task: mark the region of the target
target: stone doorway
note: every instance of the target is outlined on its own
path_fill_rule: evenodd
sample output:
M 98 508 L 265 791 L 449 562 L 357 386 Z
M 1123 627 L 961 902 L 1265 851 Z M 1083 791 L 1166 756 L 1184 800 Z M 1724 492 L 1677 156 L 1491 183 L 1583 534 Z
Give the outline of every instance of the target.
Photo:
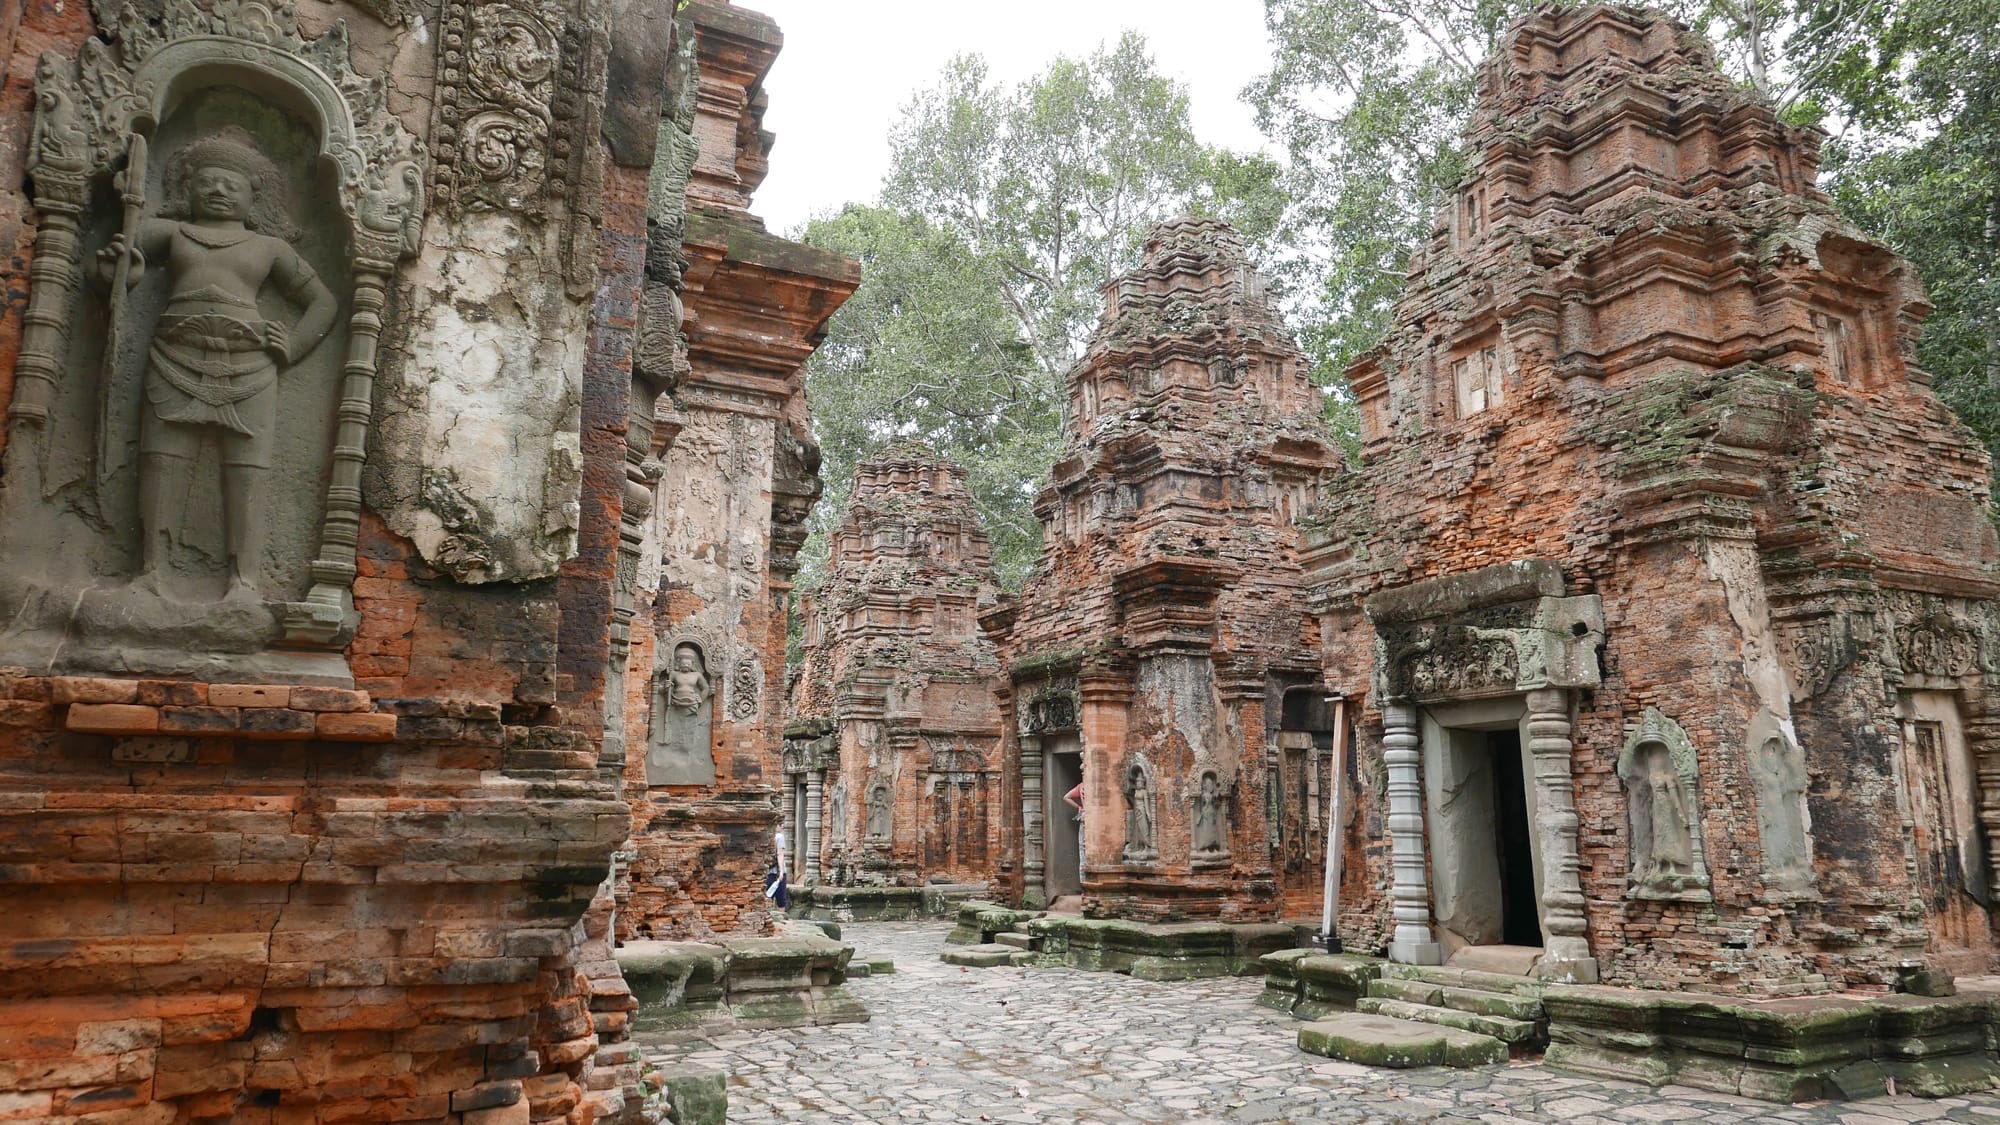
M 1527 711 L 1521 697 L 1427 708 L 1423 724 L 1423 768 L 1428 807 L 1431 879 L 1442 953 L 1451 960 L 1468 947 L 1509 947 L 1519 951 L 1517 971 L 1527 972 L 1544 944 L 1540 905 L 1540 847 L 1534 832 L 1534 796 L 1520 728 Z
M 1995 951 L 1991 922 L 1992 897 L 1986 835 L 1977 813 L 1980 801 L 1978 773 L 1968 744 L 1956 693 L 1941 691 L 1907 691 L 1899 699 L 1902 740 L 1896 763 L 1899 804 L 1905 826 L 1905 850 L 1931 933 L 1929 953 L 1953 972 L 1975 975 L 1990 971 Z
M 789 854 L 787 858 L 791 869 L 790 879 L 795 882 L 802 881 L 808 869 L 809 844 L 808 839 L 808 826 L 816 822 L 818 818 L 810 807 L 808 782 L 803 778 L 794 781 L 791 824 L 795 827 L 787 840 Z
M 1044 884 L 1049 901 L 1081 893 L 1082 823 L 1062 797 L 1082 781 L 1082 758 L 1080 745 L 1075 735 L 1050 739 L 1044 766 L 1045 787 L 1044 846 L 1045 857 Z

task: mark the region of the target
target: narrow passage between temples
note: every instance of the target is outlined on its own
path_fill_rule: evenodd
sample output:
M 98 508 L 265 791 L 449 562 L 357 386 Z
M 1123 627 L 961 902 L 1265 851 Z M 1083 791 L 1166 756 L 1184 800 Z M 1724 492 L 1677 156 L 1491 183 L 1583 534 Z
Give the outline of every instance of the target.
M 1470 1070 L 1378 1070 L 1320 1059 L 1295 1049 L 1296 1021 L 1253 1005 L 1262 983 L 1257 977 L 1160 983 L 1065 968 L 960 969 L 938 960 L 947 927 L 941 923 L 843 924 L 857 959 L 893 958 L 896 973 L 854 980 L 848 987 L 874 1014 L 868 1024 L 732 1033 L 683 1044 L 643 1042 L 655 1060 L 723 1070 L 730 1074 L 728 1119 L 732 1124 L 857 1122 L 1074 1123 L 1081 1125 L 1274 1125 L 1561 1122 L 1565 1125 L 1603 1125 L 1610 1122 L 1682 1122 L 1724 1125 L 1776 1122 L 1888 1125 L 1898 1122 L 2000 1122 L 2000 1095 L 1927 1100 L 1906 1098 L 1786 1107 L 1672 1086 L 1661 1089 L 1559 1075 L 1532 1065 Z

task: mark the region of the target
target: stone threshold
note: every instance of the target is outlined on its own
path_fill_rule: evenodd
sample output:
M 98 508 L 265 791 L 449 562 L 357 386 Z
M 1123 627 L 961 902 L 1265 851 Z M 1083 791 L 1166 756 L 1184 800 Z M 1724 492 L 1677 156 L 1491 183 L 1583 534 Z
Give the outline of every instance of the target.
M 975 899 L 991 890 L 986 883 L 928 884 L 921 886 L 835 886 L 823 884 L 805 886 L 792 889 L 790 914 L 794 918 L 835 923 L 865 921 L 903 921 L 953 917 L 960 903 Z
M 740 1029 L 766 1029 L 865 1022 L 871 1017 L 863 1004 L 846 989 L 853 947 L 834 940 L 809 923 L 786 923 L 781 934 L 770 937 L 725 938 L 712 942 L 632 941 L 617 949 L 618 964 L 639 1006 L 632 1023 L 635 1034 L 670 1040 L 701 1038 Z
M 1298 945 L 1304 931 L 1288 924 L 1207 922 L 1151 923 L 1011 909 L 988 902 L 973 901 L 959 904 L 954 931 L 946 939 L 949 946 L 997 945 L 1033 954 L 1032 958 L 1002 958 L 1007 963 L 1124 973 L 1145 980 L 1179 980 L 1223 976 L 1252 975 L 1264 971 L 1259 959 L 1266 954 Z

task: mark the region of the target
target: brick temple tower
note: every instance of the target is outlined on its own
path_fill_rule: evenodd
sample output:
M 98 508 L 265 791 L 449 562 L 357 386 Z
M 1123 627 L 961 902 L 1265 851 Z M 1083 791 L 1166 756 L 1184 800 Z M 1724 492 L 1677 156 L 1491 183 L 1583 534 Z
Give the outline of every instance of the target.
M 2000 658 L 1988 458 L 1914 365 L 1914 341 L 1929 307 L 1907 262 L 1846 224 L 1814 184 L 1820 134 L 1783 125 L 1765 102 L 1724 77 L 1701 39 L 1656 12 L 1605 6 L 1538 12 L 1482 71 L 1467 176 L 1411 270 L 1389 339 L 1349 371 L 1361 409 L 1366 463 L 1329 493 L 1325 536 L 1310 555 L 1332 689 L 1370 697 L 1343 784 L 1361 787 L 1364 814 L 1343 829 L 1349 856 L 1342 925 L 1357 948 L 1381 942 L 1398 961 L 1447 961 L 1464 946 L 1513 946 L 1546 977 L 1777 995 L 1888 985 L 1906 957 L 1982 972 L 1992 969 L 1994 673 Z
M 684 270 L 685 289 L 657 312 L 684 331 L 684 360 L 639 422 L 651 435 L 650 468 L 657 492 L 643 519 L 624 528 L 631 560 L 629 605 L 618 606 L 630 639 L 622 702 L 625 792 L 633 811 L 631 859 L 619 886 L 621 938 L 679 939 L 760 935 L 774 924 L 761 879 L 775 857 L 785 695 L 786 606 L 809 511 L 821 492 L 803 387 L 803 369 L 833 314 L 860 283 L 858 262 L 774 236 L 749 209 L 768 167 L 772 135 L 762 128 L 765 78 L 784 41 L 771 18 L 736 4 L 699 0 L 683 10 L 693 37 L 688 126 L 697 142 L 691 149 L 686 211 L 678 244 L 657 237 L 648 248 L 650 270 L 671 262 Z
M 914 887 L 926 883 L 990 883 L 1000 854 L 1000 719 L 994 699 L 999 662 L 976 617 L 997 598 L 990 541 L 978 522 L 963 470 L 919 441 L 902 441 L 858 466 L 850 509 L 831 539 L 829 580 L 802 601 L 805 656 L 793 688 L 793 722 L 788 731 L 786 812 L 799 880 Z
M 1317 680 L 1315 639 L 1302 612 L 1293 521 L 1305 514 L 1323 476 L 1338 463 L 1304 367 L 1235 231 L 1217 219 L 1186 217 L 1155 228 L 1137 268 L 1106 285 L 1104 317 L 1070 379 L 1068 441 L 1036 506 L 1047 534 L 1040 568 L 1020 598 L 984 618 L 1009 672 L 1007 756 L 1018 772 L 1021 891 L 1030 903 L 1082 892 L 1086 911 L 1141 919 L 1214 918 L 1263 922 L 1281 911 L 1273 875 L 1272 795 L 1278 706 L 1287 687 Z M 1080 780 L 1085 789 L 1080 873 L 1077 822 L 1060 798 Z

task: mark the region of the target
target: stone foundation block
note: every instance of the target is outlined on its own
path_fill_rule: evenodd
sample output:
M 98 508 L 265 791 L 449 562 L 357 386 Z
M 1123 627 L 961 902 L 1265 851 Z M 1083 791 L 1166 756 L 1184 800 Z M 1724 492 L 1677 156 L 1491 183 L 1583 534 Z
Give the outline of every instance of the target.
M 1264 955 L 1258 960 L 1265 979 L 1264 988 L 1254 1002 L 1259 1006 L 1290 1014 L 1300 1001 L 1300 984 L 1297 972 L 1297 961 L 1311 954 L 1309 949 L 1290 949 Z
M 954 915 L 955 925 L 945 943 L 956 945 L 990 943 L 998 933 L 1019 930 L 1032 920 L 1041 916 L 1035 911 L 1010 909 L 993 903 L 979 900 L 968 900 L 957 904 Z
M 674 1125 L 724 1125 L 727 1107 L 727 1076 L 721 1072 L 683 1066 L 661 1069 L 656 1075 L 663 1088 L 667 1107 L 667 1120 Z
M 1486 1035 L 1376 1015 L 1349 1013 L 1302 1025 L 1298 1033 L 1298 1047 L 1309 1053 L 1365 1065 L 1398 1068 L 1438 1065 L 1463 1068 L 1505 1063 L 1508 1056 L 1506 1044 Z
M 868 1010 L 844 988 L 852 948 L 823 937 L 815 928 L 798 923 L 780 937 L 725 940 L 717 943 L 630 942 L 619 951 L 618 962 L 639 1006 L 631 1024 L 635 1031 L 685 1039 L 715 1034 L 737 1027 L 773 1028 L 867 1021 Z
M 1885 1093 L 1892 1077 L 1899 1091 L 1924 1096 L 1942 1096 L 1991 1087 L 2000 1077 L 2000 1065 L 1988 1046 L 1996 1030 L 1994 1011 L 1983 998 L 1933 998 L 1903 995 L 1866 999 L 1834 997 L 1764 1002 L 1581 986 L 1552 988 L 1544 998 L 1552 1041 L 1544 1062 L 1552 1068 L 1657 1085 L 1672 1083 L 1776 1102 L 1872 1096 Z

